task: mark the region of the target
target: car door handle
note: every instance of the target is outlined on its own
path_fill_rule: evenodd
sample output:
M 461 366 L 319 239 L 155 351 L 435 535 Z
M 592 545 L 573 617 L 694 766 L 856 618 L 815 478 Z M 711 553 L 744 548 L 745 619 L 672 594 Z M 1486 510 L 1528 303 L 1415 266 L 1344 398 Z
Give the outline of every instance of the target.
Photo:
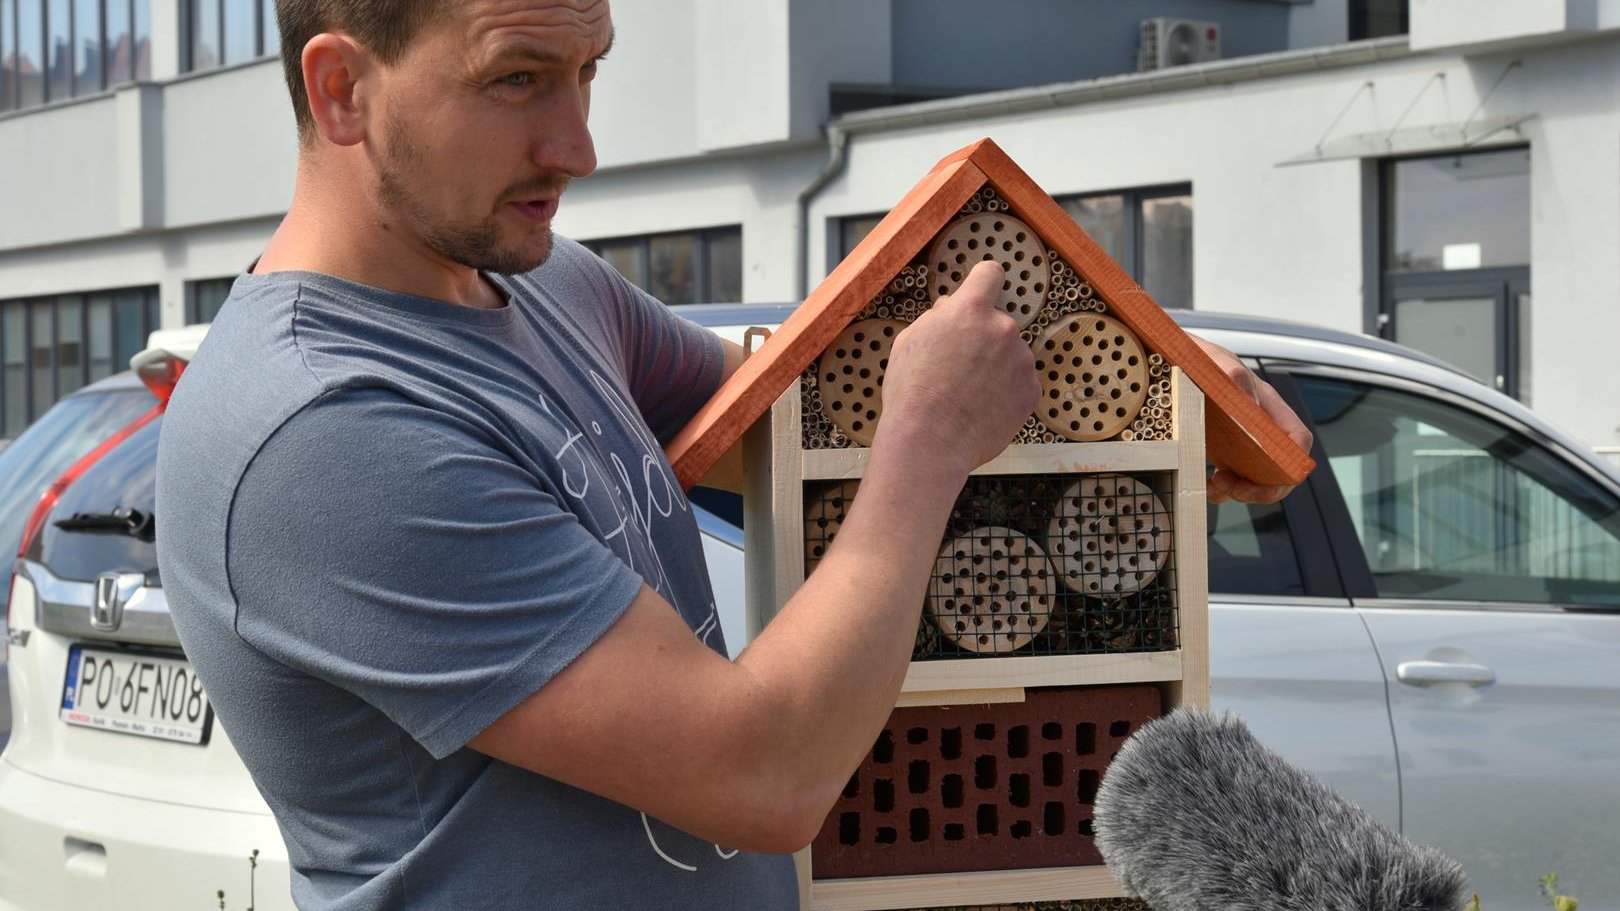
M 1450 683 L 1459 683 L 1475 687 L 1490 685 L 1496 682 L 1497 676 L 1491 667 L 1474 663 L 1422 660 L 1402 662 L 1397 667 L 1397 679 L 1403 683 L 1419 686 L 1428 686 Z

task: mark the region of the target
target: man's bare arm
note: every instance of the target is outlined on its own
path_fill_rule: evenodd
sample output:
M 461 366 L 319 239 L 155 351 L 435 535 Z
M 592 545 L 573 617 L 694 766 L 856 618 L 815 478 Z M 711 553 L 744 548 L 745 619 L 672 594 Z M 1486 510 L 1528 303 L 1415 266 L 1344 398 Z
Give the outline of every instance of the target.
M 947 516 L 970 470 L 1000 452 L 1035 406 L 1039 393 L 1030 352 L 1010 318 L 992 303 L 1002 275 L 995 266 L 980 266 L 957 294 L 934 307 L 898 338 L 885 382 L 885 412 L 861 489 L 837 540 L 813 575 L 758 638 L 734 663 L 702 646 L 664 599 L 645 588 L 619 621 L 565 670 L 470 742 L 489 755 L 627 804 L 693 834 L 736 848 L 787 852 L 808 843 L 888 716 L 905 673 L 927 584 Z

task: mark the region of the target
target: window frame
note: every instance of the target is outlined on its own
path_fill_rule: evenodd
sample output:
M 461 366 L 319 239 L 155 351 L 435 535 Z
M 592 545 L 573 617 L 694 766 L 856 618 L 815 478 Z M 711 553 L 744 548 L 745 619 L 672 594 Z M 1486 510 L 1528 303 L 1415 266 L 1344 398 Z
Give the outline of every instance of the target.
M 1372 0 L 1349 0 L 1347 12 L 1347 40 L 1356 41 L 1409 33 L 1410 29 L 1410 0 L 1399 0 L 1400 6 L 1398 20 L 1398 31 L 1391 33 L 1374 35 L 1371 28 L 1372 12 Z
M 1120 264 L 1135 282 L 1141 283 L 1145 262 L 1145 219 L 1143 215 L 1145 203 L 1154 200 L 1179 196 L 1195 197 L 1192 182 L 1068 194 L 1053 197 L 1061 207 L 1067 202 L 1108 197 L 1121 197 L 1125 222 L 1123 234 L 1125 245 Z M 1178 309 L 1197 309 L 1190 302 L 1187 307 Z
M 243 14 L 251 17 L 254 53 L 245 60 L 227 59 L 226 47 L 227 35 L 226 6 L 234 0 L 180 0 L 181 74 L 209 72 L 258 62 L 280 55 L 279 41 L 267 48 L 266 8 L 273 8 L 273 0 L 246 0 L 252 7 Z M 196 7 L 201 4 L 212 4 L 217 24 L 212 37 L 219 60 L 215 64 L 198 67 L 195 57 L 197 27 Z
M 1288 524 L 1307 597 L 1347 598 L 1350 594 L 1336 555 L 1338 544 L 1332 533 L 1335 516 L 1332 498 L 1338 498 L 1342 507 L 1341 493 L 1331 477 L 1322 479 L 1314 472 L 1281 502 L 1285 520 Z M 1316 433 L 1297 386 L 1289 372 L 1274 370 L 1270 364 L 1248 362 L 1259 377 L 1271 385 L 1306 426 L 1313 436 L 1310 454 L 1319 466 L 1328 464 L 1320 434 Z M 1328 483 L 1332 490 L 1323 490 L 1322 483 Z M 1350 517 L 1346 510 L 1344 517 L 1347 523 Z
M 230 275 L 207 278 L 187 279 L 184 284 L 184 304 L 185 324 L 189 325 L 207 322 L 211 323 L 219 308 L 215 307 L 214 311 L 205 321 L 202 317 L 202 309 L 199 292 L 202 286 L 223 282 L 228 296 L 231 285 L 236 281 L 237 275 Z
M 0 115 L 19 109 L 20 96 L 18 57 L 16 52 L 19 39 L 19 17 L 18 0 L 0 0 L 0 74 L 11 72 L 10 83 L 0 79 Z M 13 61 L 10 67 L 5 66 L 7 60 Z
M 1143 215 L 1145 204 L 1154 200 L 1182 196 L 1196 199 L 1193 182 L 1158 184 L 1128 188 L 1065 194 L 1053 198 L 1061 206 L 1070 202 L 1109 197 L 1120 197 L 1122 207 L 1124 248 L 1119 264 L 1138 284 L 1142 280 L 1145 264 L 1146 220 Z M 869 212 L 830 216 L 827 271 L 836 267 L 854 245 L 848 244 L 847 230 L 856 221 L 882 218 L 885 212 Z M 1173 309 L 1196 310 L 1196 287 L 1186 306 Z M 1197 214 L 1194 202 L 1194 219 Z
M 1495 332 L 1495 376 L 1489 386 L 1517 400 L 1522 392 L 1523 333 L 1525 328 L 1517 302 L 1520 296 L 1531 294 L 1531 264 L 1447 270 L 1394 270 L 1396 208 L 1394 171 L 1401 162 L 1521 150 L 1531 153 L 1532 168 L 1534 163 L 1533 147 L 1528 144 L 1513 144 L 1482 149 L 1467 149 L 1385 158 L 1376 160 L 1377 200 L 1376 226 L 1377 299 L 1372 302 L 1371 332 L 1398 344 L 1395 307 L 1399 299 L 1424 296 L 1446 298 L 1491 296 L 1496 299 L 1493 327 Z M 1526 211 L 1527 231 L 1533 230 L 1530 211 Z
M 1380 337 L 1396 342 L 1399 329 L 1395 306 L 1404 299 L 1444 299 L 1489 297 L 1494 299 L 1493 318 L 1495 375 L 1486 385 L 1517 400 L 1522 394 L 1523 316 L 1516 302 L 1520 296 L 1530 293 L 1530 266 L 1432 272 L 1384 273 L 1381 284 L 1381 308 L 1377 321 Z
M 14 68 L 11 91 L 0 96 L 0 116 L 52 106 L 109 92 L 119 86 L 140 81 L 137 59 L 142 24 L 137 15 L 142 5 L 135 0 L 93 0 L 97 11 L 95 35 L 81 35 L 79 17 L 80 0 L 68 0 L 66 8 L 68 44 L 67 53 L 66 94 L 52 93 L 50 66 L 52 11 L 52 0 L 14 0 L 0 9 L 11 13 L 0 32 L 5 41 L 0 47 L 0 62 L 9 58 L 19 62 L 25 45 L 21 31 L 23 5 L 28 4 L 37 7 L 40 25 L 39 46 L 33 49 L 39 53 L 40 100 L 24 103 L 20 70 Z M 130 44 L 130 73 L 127 78 L 113 79 L 112 65 L 117 52 L 108 29 L 108 9 L 120 5 L 127 16 Z M 89 84 L 81 85 L 78 67 L 86 36 L 96 41 L 96 78 Z
M 1316 436 L 1312 451 L 1318 465 L 1307 481 L 1324 522 L 1326 535 L 1348 598 L 1360 606 L 1484 609 L 1521 612 L 1528 611 L 1614 612 L 1610 606 L 1550 603 L 1435 599 L 1410 596 L 1379 597 L 1369 562 L 1340 485 L 1293 378 L 1301 376 L 1356 383 L 1424 398 L 1456 409 L 1520 435 L 1544 449 L 1558 461 L 1619 498 L 1614 481 L 1561 440 L 1511 414 L 1456 391 L 1397 376 L 1349 367 L 1292 362 L 1273 366 L 1265 375 Z
M 19 434 L 40 417 L 48 408 L 69 394 L 61 391 L 61 367 L 58 358 L 63 312 L 68 301 L 73 300 L 79 304 L 76 322 L 81 346 L 75 391 L 92 383 L 91 332 L 91 296 L 104 294 L 113 299 L 109 307 L 109 348 L 113 361 L 114 374 L 128 369 L 127 361 L 119 362 L 117 340 L 121 326 L 116 295 L 140 295 L 138 334 L 143 340 L 160 326 L 159 287 L 155 285 L 134 285 L 116 288 L 66 292 L 0 300 L 0 311 L 19 310 L 25 315 L 20 323 L 24 354 L 23 395 L 24 422 Z M 45 383 L 36 383 L 34 353 L 43 342 L 51 352 Z M 50 337 L 43 340 L 35 338 L 33 312 L 42 305 L 49 313 Z M 40 410 L 34 407 L 35 398 L 43 386 L 48 386 L 50 403 Z M 6 401 L 0 396 L 0 429 L 7 425 Z M 0 351 L 4 346 L 8 332 L 6 320 L 0 318 Z
M 741 250 L 745 242 L 741 223 L 736 223 L 691 229 L 595 238 L 576 241 L 596 255 L 605 259 L 603 250 L 606 245 L 629 247 L 634 250 L 643 271 L 651 280 L 651 247 L 654 240 L 689 236 L 693 241 L 691 266 L 695 279 L 694 300 L 689 302 L 660 301 L 670 306 L 712 303 L 741 303 L 742 301 L 721 301 L 714 298 L 715 281 L 708 267 L 710 246 L 718 236 L 735 234 Z M 746 273 L 746 257 L 739 256 L 738 289 Z M 637 284 L 643 290 L 657 298 L 653 290 Z

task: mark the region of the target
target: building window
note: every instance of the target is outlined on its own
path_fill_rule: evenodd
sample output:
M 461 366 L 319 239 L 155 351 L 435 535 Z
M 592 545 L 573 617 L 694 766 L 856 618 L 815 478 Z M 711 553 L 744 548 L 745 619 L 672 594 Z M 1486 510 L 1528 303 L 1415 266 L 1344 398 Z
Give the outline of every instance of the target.
M 839 255 L 838 260 L 830 264 L 830 268 L 849 255 L 859 243 L 863 239 L 870 233 L 886 215 L 881 213 L 869 215 L 855 216 L 843 218 L 838 221 L 838 243 Z
M 1060 198 L 1059 203 L 1091 237 L 1162 307 L 1193 308 L 1193 199 L 1190 184 Z
M 1529 332 L 1530 328 L 1530 150 L 1514 149 L 1387 161 L 1383 165 L 1383 219 L 1382 280 L 1375 323 L 1381 335 L 1449 362 L 1480 381 L 1529 403 L 1530 396 Z
M 1076 222 L 1162 306 L 1184 308 L 1193 307 L 1192 193 L 1189 184 L 1068 197 L 1057 200 Z M 883 214 L 844 217 L 837 221 L 837 246 L 842 260 L 882 220 Z
M 192 281 L 186 283 L 186 324 L 209 323 L 213 321 L 229 294 L 235 280 L 235 276 L 222 278 Z
M 59 399 L 89 383 L 126 369 L 130 358 L 145 347 L 148 334 L 159 326 L 159 298 L 156 286 L 89 293 L 0 301 L 0 405 L 0 438 L 13 438 Z
M 1348 37 L 1351 41 L 1407 34 L 1409 29 L 1409 0 L 1350 0 L 1348 10 Z
M 150 0 L 0 0 L 0 113 L 101 92 L 120 84 L 150 78 Z
M 279 37 L 273 0 L 185 0 L 184 7 L 186 41 L 183 69 L 188 72 L 201 71 L 276 55 L 279 51 Z
M 611 264 L 627 279 L 665 303 L 673 305 L 706 302 L 737 302 L 742 300 L 742 233 L 739 225 L 712 229 L 584 241 L 583 245 Z

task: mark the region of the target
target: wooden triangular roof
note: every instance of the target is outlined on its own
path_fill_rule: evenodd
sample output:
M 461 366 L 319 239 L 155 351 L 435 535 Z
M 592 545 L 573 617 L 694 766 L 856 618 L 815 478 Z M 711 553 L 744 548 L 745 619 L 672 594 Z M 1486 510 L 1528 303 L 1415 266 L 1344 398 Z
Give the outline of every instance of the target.
M 1299 484 L 1316 463 L 1269 418 L 1251 396 L 1230 379 L 1176 323 L 1075 223 L 1073 219 L 993 142 L 985 138 L 942 159 L 861 242 L 743 365 L 665 448 L 682 486 L 689 490 L 841 332 L 959 212 L 965 203 L 987 183 L 1007 202 L 1013 215 L 1027 223 L 1093 287 L 1095 295 L 1152 350 L 1183 371 L 1206 395 L 1206 446 L 1211 459 L 1256 482 L 1271 485 Z

